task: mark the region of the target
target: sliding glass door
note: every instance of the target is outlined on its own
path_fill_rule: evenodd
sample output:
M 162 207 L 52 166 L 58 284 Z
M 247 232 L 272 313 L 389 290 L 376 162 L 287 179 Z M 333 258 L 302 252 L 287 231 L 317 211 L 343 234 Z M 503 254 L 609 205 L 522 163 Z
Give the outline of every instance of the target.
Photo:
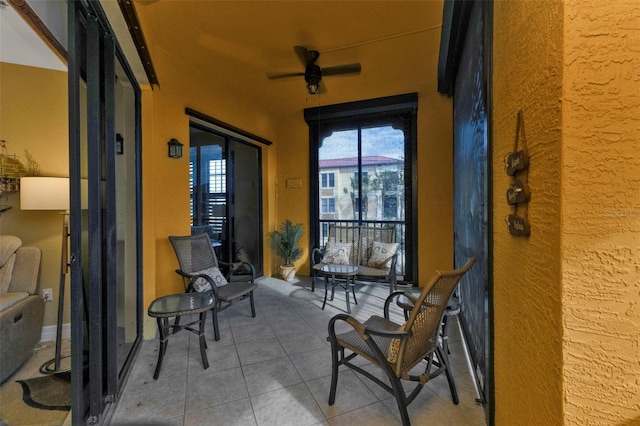
M 141 310 L 140 189 L 140 91 L 120 52 L 98 3 L 69 1 L 69 162 L 71 206 L 70 217 L 72 404 L 74 424 L 97 424 L 107 404 L 116 400 L 134 352 L 141 340 L 142 322 Z
M 259 147 L 222 133 L 212 131 L 205 126 L 193 123 L 190 127 L 190 196 L 192 233 L 207 232 L 209 235 L 219 260 L 226 262 L 248 261 L 254 265 L 259 277 L 262 273 L 261 170 L 261 152 Z

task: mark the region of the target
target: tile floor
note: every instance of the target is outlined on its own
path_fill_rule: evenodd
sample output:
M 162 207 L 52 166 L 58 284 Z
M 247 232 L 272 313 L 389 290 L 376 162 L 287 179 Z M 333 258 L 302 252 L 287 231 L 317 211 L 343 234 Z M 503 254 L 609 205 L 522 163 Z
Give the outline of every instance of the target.
M 366 378 L 357 375 L 344 367 L 339 376 L 335 406 L 327 405 L 331 365 L 327 326 L 330 317 L 346 310 L 344 292 L 337 292 L 335 299 L 321 311 L 324 285 L 317 285 L 314 293 L 310 292 L 310 278 L 300 277 L 294 284 L 263 276 L 255 293 L 257 317 L 252 319 L 248 302 L 238 303 L 220 314 L 221 341 L 214 342 L 210 315 L 207 319 L 207 333 L 209 369 L 202 368 L 197 336 L 184 331 L 171 337 L 158 381 L 152 378 L 157 359 L 158 339 L 144 341 L 119 400 L 110 417 L 111 425 L 257 425 L 261 426 L 346 425 L 401 425 L 394 399 Z M 460 398 L 460 405 L 453 405 L 445 376 L 441 375 L 429 382 L 409 408 L 409 414 L 413 425 L 485 425 L 483 410 L 475 401 L 475 392 L 462 347 L 458 327 L 453 323 L 450 340 L 452 368 Z M 380 312 L 389 287 L 359 284 L 356 291 L 359 305 L 352 305 L 352 314 L 359 320 Z

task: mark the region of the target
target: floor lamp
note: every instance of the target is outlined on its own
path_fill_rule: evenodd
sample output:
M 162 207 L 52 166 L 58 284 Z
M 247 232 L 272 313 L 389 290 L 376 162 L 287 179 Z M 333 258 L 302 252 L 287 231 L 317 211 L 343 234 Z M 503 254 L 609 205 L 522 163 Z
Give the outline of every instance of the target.
M 54 210 L 61 211 L 62 217 L 62 235 L 59 288 L 55 353 L 55 358 L 42 365 L 40 371 L 45 374 L 51 374 L 69 370 L 70 368 L 62 369 L 60 363 L 62 358 L 61 353 L 62 332 L 66 275 L 68 271 L 68 246 L 69 226 L 68 222 L 69 206 L 69 179 L 52 177 L 23 177 L 20 183 L 20 210 Z

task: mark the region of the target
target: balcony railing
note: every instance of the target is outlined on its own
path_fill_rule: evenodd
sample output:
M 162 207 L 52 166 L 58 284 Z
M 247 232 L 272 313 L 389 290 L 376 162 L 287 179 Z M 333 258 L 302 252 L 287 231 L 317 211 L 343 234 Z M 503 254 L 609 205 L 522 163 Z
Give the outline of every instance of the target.
M 386 227 L 394 225 L 396 228 L 396 241 L 399 245 L 397 256 L 396 272 L 398 281 L 403 281 L 404 279 L 406 269 L 405 230 L 406 229 L 404 221 L 395 221 L 391 220 L 387 221 L 371 221 L 365 220 L 361 221 L 353 220 L 320 220 L 320 230 L 319 241 L 322 249 L 325 246 L 328 239 L 328 230 L 330 225 L 343 226 L 359 226 L 382 227 Z

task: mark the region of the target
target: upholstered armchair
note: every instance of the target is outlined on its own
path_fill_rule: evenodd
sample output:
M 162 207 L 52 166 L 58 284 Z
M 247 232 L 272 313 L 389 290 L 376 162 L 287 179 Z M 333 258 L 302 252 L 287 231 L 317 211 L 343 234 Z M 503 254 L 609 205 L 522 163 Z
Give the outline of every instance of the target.
M 36 292 L 40 263 L 41 254 L 40 249 L 33 247 L 22 247 L 22 242 L 17 236 L 0 235 L 0 382 L 4 382 L 11 375 L 29 358 L 35 345 L 41 340 L 44 310 L 44 301 Z

